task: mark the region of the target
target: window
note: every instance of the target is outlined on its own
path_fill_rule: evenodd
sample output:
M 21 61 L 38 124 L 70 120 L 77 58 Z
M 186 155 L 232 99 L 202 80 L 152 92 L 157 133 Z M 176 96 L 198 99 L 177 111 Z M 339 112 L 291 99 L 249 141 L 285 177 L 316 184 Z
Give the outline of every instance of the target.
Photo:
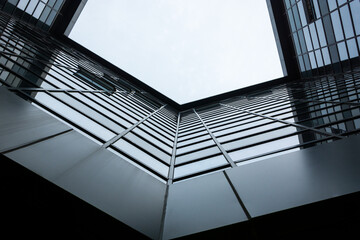
M 314 6 L 313 0 L 303 0 L 303 4 L 305 13 L 308 23 L 314 22 L 317 18 Z

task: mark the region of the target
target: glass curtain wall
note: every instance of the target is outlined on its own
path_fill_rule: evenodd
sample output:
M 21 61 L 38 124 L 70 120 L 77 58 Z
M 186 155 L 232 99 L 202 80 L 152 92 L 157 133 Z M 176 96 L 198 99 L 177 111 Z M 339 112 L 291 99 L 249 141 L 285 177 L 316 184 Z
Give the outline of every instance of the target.
M 181 111 L 145 91 L 117 72 L 111 71 L 79 50 L 60 41 L 40 30 L 29 29 L 28 24 L 0 13 L 0 85 L 63 122 L 105 148 L 165 183 L 170 184 L 245 164 L 334 141 L 359 133 L 360 127 L 360 71 L 355 68 L 348 72 L 328 75 L 276 85 L 227 99 L 219 99 L 203 105 Z M 350 3 L 344 3 L 349 7 Z
M 355 66 L 359 66 L 360 32 L 360 2 L 356 0 L 284 0 L 287 16 L 289 21 L 291 36 L 293 40 L 294 47 L 298 64 L 303 77 L 328 73 L 345 71 L 350 69 Z

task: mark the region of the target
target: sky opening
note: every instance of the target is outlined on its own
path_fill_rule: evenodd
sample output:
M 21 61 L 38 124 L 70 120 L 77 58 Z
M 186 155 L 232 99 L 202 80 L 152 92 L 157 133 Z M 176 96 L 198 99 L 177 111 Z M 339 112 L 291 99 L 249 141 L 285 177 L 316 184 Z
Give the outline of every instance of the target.
M 88 0 L 69 37 L 168 97 L 181 104 L 197 100 L 281 77 L 283 76 L 266 2 L 266 0 L 241 1 L 237 0 L 106 0 L 102 1 Z

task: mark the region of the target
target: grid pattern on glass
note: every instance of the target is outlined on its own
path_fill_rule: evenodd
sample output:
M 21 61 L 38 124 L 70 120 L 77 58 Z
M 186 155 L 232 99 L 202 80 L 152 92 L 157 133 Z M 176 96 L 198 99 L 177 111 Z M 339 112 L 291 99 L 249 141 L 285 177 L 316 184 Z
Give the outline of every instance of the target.
M 64 3 L 64 0 L 7 0 L 3 6 L 1 10 L 21 18 L 21 19 L 46 30 L 49 29 L 59 14 L 61 8 Z
M 314 75 L 320 75 L 332 72 L 338 72 L 359 65 L 359 48 L 358 37 L 360 33 L 360 2 L 355 0 L 349 1 L 333 1 L 311 0 L 298 0 L 290 2 L 286 0 L 285 5 L 290 28 L 291 36 L 293 41 L 299 68 L 303 77 Z
M 5 87 L 74 128 L 127 161 L 169 184 L 244 164 L 269 158 L 340 139 L 360 132 L 360 76 L 359 69 L 340 74 L 334 74 L 275 85 L 268 89 L 262 89 L 227 99 L 217 100 L 205 105 L 179 112 L 110 70 L 80 52 L 58 41 L 44 32 L 31 29 L 21 21 L 12 19 L 5 15 L 0 15 L 0 82 Z M 78 77 L 79 70 L 89 79 Z

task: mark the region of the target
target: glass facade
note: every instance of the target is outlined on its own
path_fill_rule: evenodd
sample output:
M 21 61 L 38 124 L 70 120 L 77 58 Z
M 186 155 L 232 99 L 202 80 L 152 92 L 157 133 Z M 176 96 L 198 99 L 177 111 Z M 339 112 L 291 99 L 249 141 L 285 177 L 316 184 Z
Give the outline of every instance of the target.
M 38 27 L 46 30 L 50 28 L 54 22 L 58 15 L 61 8 L 64 3 L 64 0 L 6 0 L 2 7 L 0 3 L 1 10 L 3 11 L 21 18 L 23 21 L 27 21 L 32 24 Z
M 359 162 L 360 102 L 359 31 L 359 1 L 285 0 L 286 14 L 281 10 L 281 17 L 288 19 L 291 32 L 285 31 L 286 42 L 295 47 L 288 52 L 294 52 L 301 76 L 296 78 L 293 73 L 286 77 L 258 85 L 183 105 L 179 105 L 66 37 L 50 33 L 41 17 L 51 13 L 56 4 L 67 5 L 68 1 L 0 1 L 0 155 L 25 167 L 50 182 L 49 189 L 56 185 L 152 239 L 170 239 L 219 228 L 229 225 L 233 228 L 253 218 L 267 217 L 267 230 L 258 225 L 257 231 L 267 239 L 270 228 L 278 233 L 279 217 L 276 213 L 290 211 L 296 227 L 284 239 L 292 238 L 300 229 L 314 219 L 319 229 L 327 219 L 326 229 L 320 229 L 321 236 L 338 223 L 345 227 L 344 218 L 356 227 L 359 223 L 337 206 L 348 206 L 348 202 L 339 205 L 339 199 L 360 192 Z M 6 186 L 4 198 L 9 199 L 9 217 L 19 205 L 30 206 L 32 225 L 24 220 L 24 225 L 36 228 L 41 225 L 32 218 L 38 213 L 18 193 L 16 204 L 12 203 L 13 194 L 24 188 L 22 174 L 15 173 L 12 178 L 20 179 L 18 187 Z M 26 13 L 34 3 L 44 5 L 40 13 Z M 72 230 L 64 228 L 70 217 L 66 214 L 58 225 L 66 234 Z M 314 204 L 321 202 L 321 219 L 314 215 Z M 347 211 L 357 215 L 358 197 Z M 291 213 L 305 210 L 308 222 Z M 325 209 L 323 203 L 335 197 L 337 202 Z M 19 216 L 15 213 L 14 226 L 20 230 Z M 14 171 L 5 176 L 5 185 L 13 180 L 7 179 Z M 283 41 L 284 32 L 279 28 L 279 35 Z M 274 17 L 283 24 L 278 14 L 274 12 Z M 93 234 L 87 225 L 83 231 Z M 28 189 L 32 195 L 35 184 Z M 283 4 L 276 0 L 270 4 Z M 339 215 L 333 215 L 337 211 L 344 213 Z M 283 217 L 287 223 L 289 214 Z M 104 231 L 95 224 L 99 232 Z M 44 13 L 46 7 L 52 9 Z
M 303 77 L 307 77 L 313 75 L 320 75 L 335 72 L 345 71 L 359 65 L 359 35 L 360 21 L 359 16 L 360 6 L 360 2 L 355 0 L 351 1 L 331 0 L 297 0 L 295 1 L 285 0 L 286 14 L 288 18 L 291 34 L 296 52 L 296 57 L 298 65 Z
M 32 31 L 30 35 L 28 26 L 21 21 L 2 15 L 0 20 L 1 36 L 0 80 L 2 85 L 27 100 L 37 107 L 51 114 L 112 152 L 165 182 L 171 183 L 257 161 L 344 138 L 359 131 L 360 125 L 360 93 L 358 89 L 360 76 L 355 70 L 345 74 L 331 75 L 277 85 L 261 90 L 253 91 L 230 98 L 219 99 L 200 106 L 180 111 L 143 90 L 120 75 L 73 48 L 40 31 Z M 323 52 L 319 53 L 322 44 L 319 36 L 313 34 L 316 30 L 314 24 L 304 28 L 299 19 L 307 19 L 302 13 L 293 24 L 303 30 L 292 33 L 299 38 L 299 56 L 310 56 L 306 65 L 318 66 L 317 56 L 324 56 Z M 343 56 L 337 49 L 348 48 L 349 44 L 343 45 L 345 40 L 339 40 L 336 44 L 326 47 L 331 50 L 334 46 L 341 61 Z M 299 2 L 292 7 L 294 14 L 298 14 Z M 310 46 L 306 44 L 316 40 L 318 44 Z M 353 34 L 346 42 L 355 41 Z

